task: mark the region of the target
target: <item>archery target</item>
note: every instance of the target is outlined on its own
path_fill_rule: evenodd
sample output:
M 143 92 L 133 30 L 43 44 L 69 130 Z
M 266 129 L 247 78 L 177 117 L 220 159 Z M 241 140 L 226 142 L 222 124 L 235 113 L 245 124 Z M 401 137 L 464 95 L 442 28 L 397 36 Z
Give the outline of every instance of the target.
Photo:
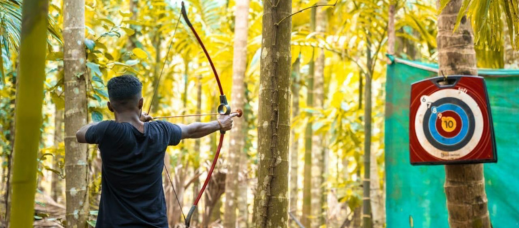
M 476 101 L 464 91 L 453 89 L 445 89 L 434 92 L 428 96 L 425 95 L 420 98 L 421 103 L 417 111 L 414 125 L 417 138 L 419 142 L 426 152 L 437 158 L 445 160 L 452 160 L 460 158 L 471 152 L 478 145 L 483 133 L 483 119 L 482 112 Z

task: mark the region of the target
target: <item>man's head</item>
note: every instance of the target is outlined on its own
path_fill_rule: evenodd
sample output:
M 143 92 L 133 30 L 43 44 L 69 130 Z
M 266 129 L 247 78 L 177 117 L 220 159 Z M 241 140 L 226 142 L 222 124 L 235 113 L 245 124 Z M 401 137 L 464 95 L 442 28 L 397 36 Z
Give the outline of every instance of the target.
M 131 75 L 123 75 L 121 76 L 115 77 L 109 80 L 107 87 L 108 87 L 109 100 L 108 105 L 110 111 L 119 113 L 123 112 L 134 111 L 138 111 L 142 108 L 143 104 L 143 100 L 141 94 L 142 89 L 142 85 L 140 81 L 135 77 Z

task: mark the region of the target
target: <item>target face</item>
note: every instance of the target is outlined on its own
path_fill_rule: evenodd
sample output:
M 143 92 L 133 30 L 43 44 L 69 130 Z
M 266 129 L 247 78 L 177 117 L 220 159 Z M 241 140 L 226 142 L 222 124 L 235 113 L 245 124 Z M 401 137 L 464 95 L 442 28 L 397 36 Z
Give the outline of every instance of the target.
M 426 80 L 413 84 L 411 93 L 410 134 L 410 143 L 411 163 L 434 163 L 473 162 L 486 160 L 491 161 L 496 157 L 493 136 L 493 129 L 483 77 L 462 77 L 458 76 L 453 78 L 452 85 L 443 86 L 437 83 L 441 78 Z

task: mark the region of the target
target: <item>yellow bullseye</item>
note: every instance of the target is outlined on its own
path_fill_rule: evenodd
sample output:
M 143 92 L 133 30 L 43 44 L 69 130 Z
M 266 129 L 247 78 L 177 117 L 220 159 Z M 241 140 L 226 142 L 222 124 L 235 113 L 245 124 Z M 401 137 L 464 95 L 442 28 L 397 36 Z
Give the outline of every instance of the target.
M 441 119 L 441 123 L 442 129 L 446 132 L 451 132 L 455 130 L 457 125 L 456 120 L 452 117 L 442 117 Z

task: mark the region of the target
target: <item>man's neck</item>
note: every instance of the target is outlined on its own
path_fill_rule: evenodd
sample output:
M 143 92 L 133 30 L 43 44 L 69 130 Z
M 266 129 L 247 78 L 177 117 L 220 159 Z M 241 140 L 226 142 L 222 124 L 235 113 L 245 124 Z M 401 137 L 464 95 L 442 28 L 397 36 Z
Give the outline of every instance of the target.
M 142 124 L 138 115 L 134 112 L 125 112 L 123 113 L 117 113 L 115 116 L 116 122 L 122 123 L 123 122 L 128 122 L 134 124 Z
M 116 122 L 120 123 L 127 122 L 134 126 L 136 128 L 141 132 L 144 133 L 144 122 L 140 121 L 139 115 L 137 113 L 133 112 L 126 112 L 122 113 L 118 113 L 114 116 L 116 116 Z

